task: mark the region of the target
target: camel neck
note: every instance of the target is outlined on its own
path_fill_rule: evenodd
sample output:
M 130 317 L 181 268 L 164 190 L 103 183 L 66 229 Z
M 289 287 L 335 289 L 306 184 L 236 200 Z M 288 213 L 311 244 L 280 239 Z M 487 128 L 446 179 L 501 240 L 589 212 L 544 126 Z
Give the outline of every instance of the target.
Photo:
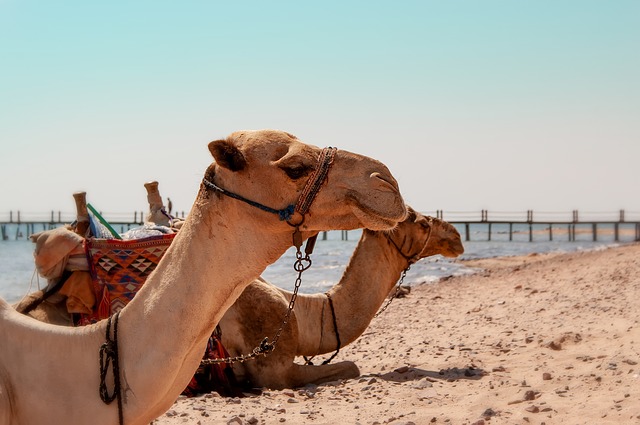
M 399 255 L 397 251 L 381 232 L 364 232 L 340 281 L 329 292 L 334 304 L 335 318 L 339 331 L 342 346 L 353 342 L 367 327 L 397 281 L 401 273 L 407 267 L 407 260 Z M 311 355 L 330 352 L 336 349 L 337 343 L 331 309 L 319 305 L 327 302 L 326 297 L 301 296 L 296 309 L 301 338 L 300 346 L 304 347 L 305 355 Z
M 208 338 L 223 314 L 235 301 L 249 282 L 258 277 L 267 265 L 275 260 L 287 249 L 291 236 L 286 233 L 265 237 L 264 222 L 244 218 L 242 224 L 233 223 L 233 207 L 222 209 L 225 203 L 219 199 L 214 203 L 196 204 L 186 222 L 154 272 L 132 302 L 122 310 L 120 317 L 120 334 L 128 344 L 120 343 L 121 367 L 124 371 L 125 409 L 129 412 L 138 405 L 142 411 L 156 405 L 155 414 L 160 414 L 167 409 L 187 384 L 200 362 Z M 160 382 L 156 373 L 149 371 L 174 371 Z

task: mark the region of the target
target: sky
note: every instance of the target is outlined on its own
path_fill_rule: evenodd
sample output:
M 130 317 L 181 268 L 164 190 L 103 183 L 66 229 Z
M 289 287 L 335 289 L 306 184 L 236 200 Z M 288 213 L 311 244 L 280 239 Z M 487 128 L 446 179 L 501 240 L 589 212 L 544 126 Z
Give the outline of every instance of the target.
M 67 1 L 0 0 L 0 217 L 18 209 L 24 214 L 50 211 L 75 212 L 72 193 L 86 190 L 88 201 L 104 213 L 147 210 L 144 181 L 159 180 L 161 194 L 171 198 L 175 210 L 189 212 L 204 171 L 211 160 L 206 144 L 239 129 L 283 129 L 316 146 L 333 146 L 382 160 L 397 178 L 406 201 L 419 211 L 572 211 L 640 211 L 640 2 L 636 0 L 444 1 L 211 1 Z

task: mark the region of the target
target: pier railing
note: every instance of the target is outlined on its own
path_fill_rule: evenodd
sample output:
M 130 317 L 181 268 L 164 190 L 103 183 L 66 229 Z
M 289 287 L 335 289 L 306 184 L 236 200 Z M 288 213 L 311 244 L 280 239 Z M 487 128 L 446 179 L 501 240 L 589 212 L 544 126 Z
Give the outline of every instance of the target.
M 548 239 L 553 240 L 554 236 L 566 238 L 565 240 L 576 241 L 576 235 L 589 233 L 593 241 L 597 241 L 600 234 L 611 234 L 615 242 L 622 239 L 640 241 L 640 211 L 617 210 L 613 211 L 538 211 L 534 210 L 518 211 L 460 211 L 432 210 L 421 213 L 443 219 L 455 225 L 461 232 L 464 240 L 491 240 L 495 234 L 508 235 L 508 240 L 514 240 L 514 235 L 529 234 L 528 241 L 535 241 L 534 234 L 538 235 L 542 233 L 548 234 Z M 15 238 L 26 237 L 33 233 L 71 223 L 75 220 L 75 212 L 66 211 L 28 212 L 16 211 L 0 211 L 0 227 L 2 239 L 10 239 L 15 231 Z M 143 224 L 146 213 L 142 211 L 126 212 L 118 212 L 100 211 L 101 215 L 119 231 L 126 231 L 131 227 Z M 183 211 L 176 213 L 178 217 L 184 218 L 187 214 Z M 342 239 L 348 239 L 347 231 L 340 234 Z
M 476 240 L 486 240 L 491 241 L 498 227 L 501 234 L 507 234 L 509 242 L 513 240 L 515 234 L 528 233 L 528 241 L 534 241 L 534 234 L 548 233 L 548 241 L 554 240 L 554 231 L 556 236 L 565 235 L 567 241 L 576 241 L 579 234 L 589 234 L 593 242 L 599 241 L 599 235 L 608 234 L 612 235 L 612 239 L 617 242 L 623 239 L 627 240 L 640 241 L 640 211 L 628 211 L 624 210 L 610 211 L 584 211 L 574 210 L 566 212 L 557 212 L 528 210 L 523 212 L 507 212 L 483 210 L 479 212 L 463 212 L 437 210 L 422 213 L 443 219 L 461 229 L 466 241 L 472 240 L 472 234 L 476 234 Z M 472 227 L 477 231 L 472 233 Z M 484 229 L 478 232 L 477 228 Z

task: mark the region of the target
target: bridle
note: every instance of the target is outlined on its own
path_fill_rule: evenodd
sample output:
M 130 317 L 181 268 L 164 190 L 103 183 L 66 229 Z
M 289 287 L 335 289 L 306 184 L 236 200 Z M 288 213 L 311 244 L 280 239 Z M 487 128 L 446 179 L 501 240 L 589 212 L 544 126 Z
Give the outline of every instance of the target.
M 295 228 L 293 235 L 293 245 L 299 250 L 302 243 L 302 238 L 299 228 L 304 223 L 305 215 L 309 210 L 315 198 L 327 177 L 329 171 L 332 165 L 337 149 L 333 147 L 327 147 L 322 150 L 318 160 L 319 165 L 313 172 L 307 181 L 295 204 L 291 204 L 282 209 L 276 209 L 246 198 L 223 188 L 204 178 L 203 183 L 205 186 L 229 197 L 239 200 L 264 211 L 272 213 L 277 215 L 281 221 L 285 221 L 291 226 Z M 301 215 L 300 221 L 296 223 L 290 222 L 295 212 Z
M 310 176 L 298 198 L 296 205 L 292 204 L 283 209 L 277 209 L 266 206 L 224 189 L 203 178 L 203 185 L 222 194 L 241 201 L 267 212 L 278 215 L 281 221 L 285 221 L 294 228 L 292 236 L 292 243 L 296 250 L 296 260 L 293 267 L 298 274 L 294 286 L 294 290 L 284 317 L 280 327 L 270 342 L 266 336 L 257 347 L 253 349 L 251 353 L 232 357 L 211 359 L 205 359 L 201 360 L 201 366 L 224 363 L 243 362 L 261 355 L 266 355 L 274 350 L 294 307 L 301 281 L 302 273 L 308 269 L 312 263 L 310 256 L 313 251 L 317 237 L 317 235 L 308 238 L 303 255 L 301 250 L 302 242 L 302 234 L 299 227 L 305 222 L 305 217 L 327 177 L 338 148 L 327 147 L 322 150 L 318 160 L 318 166 Z M 301 218 L 297 223 L 290 220 L 296 212 L 300 214 Z
M 326 179 L 338 148 L 327 147 L 322 150 L 318 160 L 319 164 L 308 179 L 296 203 L 290 205 L 283 209 L 274 209 L 229 191 L 204 178 L 202 183 L 207 187 L 227 196 L 241 201 L 267 212 L 278 214 L 280 221 L 285 221 L 294 228 L 292 242 L 296 249 L 296 260 L 293 267 L 298 273 L 293 294 L 282 323 L 271 343 L 266 336 L 261 343 L 250 354 L 220 359 L 205 359 L 201 361 L 201 366 L 211 364 L 241 362 L 262 355 L 266 355 L 274 350 L 279 338 L 290 318 L 301 282 L 301 274 L 311 266 L 310 256 L 314 247 L 317 235 L 310 237 L 306 243 L 304 257 L 301 251 L 302 241 L 302 234 L 300 229 L 311 206 Z M 117 332 L 119 312 L 107 320 L 106 341 L 100 348 L 100 395 L 103 402 L 108 405 L 117 398 L 119 424 L 123 425 L 124 421 L 121 392 Z M 106 374 L 111 367 L 114 377 L 114 391 L 110 395 L 106 386 Z M 296 212 L 300 214 L 301 219 L 295 223 L 290 220 Z M 111 331 L 112 319 L 114 327 L 113 340 L 111 336 Z

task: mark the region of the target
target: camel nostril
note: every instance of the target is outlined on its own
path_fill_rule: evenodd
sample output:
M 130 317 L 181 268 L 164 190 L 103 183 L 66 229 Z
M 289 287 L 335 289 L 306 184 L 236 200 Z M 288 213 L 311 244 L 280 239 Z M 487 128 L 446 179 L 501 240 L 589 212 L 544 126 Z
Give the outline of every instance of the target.
M 387 185 L 391 188 L 396 191 L 398 190 L 397 184 L 393 178 L 389 176 L 385 176 L 379 172 L 374 172 L 370 174 L 370 178 L 374 179 L 374 178 L 378 179 Z

